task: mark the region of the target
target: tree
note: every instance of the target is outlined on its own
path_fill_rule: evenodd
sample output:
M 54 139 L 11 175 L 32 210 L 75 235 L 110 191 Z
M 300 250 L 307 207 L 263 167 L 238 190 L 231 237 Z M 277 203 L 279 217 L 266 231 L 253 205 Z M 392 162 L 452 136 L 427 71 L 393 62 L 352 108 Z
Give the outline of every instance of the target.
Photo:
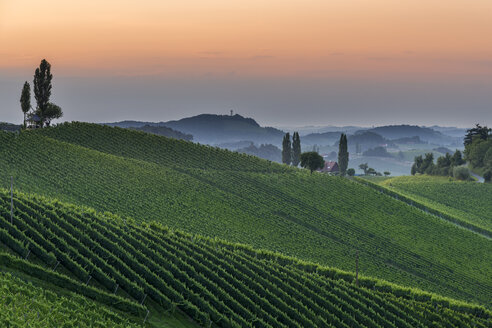
M 21 104 L 21 108 L 24 115 L 24 127 L 26 127 L 26 116 L 29 111 L 31 108 L 31 93 L 30 84 L 26 81 L 23 86 L 21 94 L 20 102 Z
M 301 154 L 300 161 L 302 167 L 304 168 L 308 168 L 312 175 L 312 172 L 318 169 L 320 169 L 324 167 L 324 160 L 322 156 L 321 156 L 316 152 L 306 152 Z
M 432 174 L 434 169 L 434 157 L 433 153 L 426 153 L 421 166 L 420 171 L 419 173 L 426 174 Z
M 392 174 L 388 171 L 384 171 L 383 174 L 386 176 L 388 176 Z
M 48 126 L 50 126 L 51 121 L 54 119 L 58 119 L 58 118 L 62 117 L 63 113 L 60 107 L 53 103 L 48 103 L 45 113 L 45 118 L 47 127 Z
M 282 163 L 289 165 L 291 164 L 292 160 L 292 151 L 291 147 L 290 134 L 288 133 L 286 133 L 283 139 L 282 146 Z
M 350 167 L 347 171 L 347 175 L 350 176 L 354 176 L 355 174 L 355 169 L 351 168 Z
M 485 172 L 483 176 L 484 180 L 484 182 L 491 182 L 492 178 L 492 168 L 490 169 L 489 169 Z
M 421 166 L 422 168 L 423 159 L 421 155 L 414 157 L 414 163 L 412 166 L 411 170 L 411 174 L 414 175 L 417 173 L 422 173 Z
M 464 139 L 464 142 L 465 148 L 472 143 L 474 139 L 478 138 L 482 140 L 486 140 L 490 137 L 490 133 L 492 130 L 486 126 L 481 127 L 478 123 L 474 128 L 468 129 Z
M 362 171 L 363 169 L 364 175 L 367 175 L 367 171 L 369 167 L 368 168 L 368 163 L 363 163 L 359 165 L 359 167 Z
M 468 168 L 462 166 L 460 167 L 455 167 L 453 170 L 453 177 L 459 180 L 469 180 L 470 178 L 470 173 Z
M 294 132 L 293 136 L 292 147 L 292 165 L 296 167 L 299 165 L 300 161 L 301 149 L 301 145 L 300 138 L 298 132 Z
M 33 82 L 34 86 L 34 94 L 37 104 L 36 113 L 41 119 L 40 125 L 43 126 L 47 118 L 46 116 L 46 112 L 48 108 L 49 101 L 51 94 L 52 85 L 51 83 L 52 77 L 51 70 L 51 66 L 44 58 L 40 64 L 39 68 L 36 69 Z
M 451 159 L 451 165 L 454 166 L 459 166 L 465 164 L 465 162 L 463 159 L 462 154 L 460 150 L 456 150 Z
M 348 165 L 349 159 L 349 154 L 347 148 L 347 137 L 346 135 L 342 133 L 340 139 L 339 146 L 338 159 L 338 163 L 341 176 L 345 176 Z

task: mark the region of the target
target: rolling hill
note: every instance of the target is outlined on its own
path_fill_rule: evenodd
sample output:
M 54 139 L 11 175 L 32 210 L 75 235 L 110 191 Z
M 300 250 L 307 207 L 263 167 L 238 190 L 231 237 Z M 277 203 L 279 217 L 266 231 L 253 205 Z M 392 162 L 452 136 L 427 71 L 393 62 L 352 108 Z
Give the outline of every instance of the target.
M 421 202 L 430 207 L 441 212 L 458 218 L 469 223 L 492 232 L 492 185 L 482 183 L 458 181 L 447 177 L 429 176 L 419 176 L 415 177 L 399 177 L 386 180 L 380 183 L 384 187 Z
M 124 323 L 128 326 L 143 322 L 156 327 L 162 317 L 182 313 L 201 326 L 210 327 L 418 327 L 442 326 L 486 327 L 492 315 L 490 311 L 482 307 L 455 301 L 415 290 L 403 288 L 373 279 L 361 278 L 358 283 L 354 282 L 354 275 L 270 252 L 257 251 L 247 246 L 185 233 L 167 228 L 157 223 L 138 222 L 109 213 L 100 214 L 91 209 L 70 205 L 40 197 L 14 193 L 14 220 L 10 219 L 10 194 L 3 189 L 0 193 L 0 265 L 16 274 L 31 275 L 42 281 L 51 283 L 67 292 L 72 291 L 87 297 L 74 296 L 73 300 L 58 301 L 58 296 L 38 288 L 33 288 L 9 275 L 0 275 L 0 281 L 4 282 L 0 294 L 7 297 L 7 312 L 2 310 L 1 316 L 18 320 L 17 314 L 36 318 L 32 311 L 41 311 L 45 315 L 44 326 L 56 326 L 60 319 L 65 325 L 68 319 L 80 325 L 83 320 L 90 320 L 90 326 L 115 327 Z M 53 303 L 57 311 L 46 317 L 46 310 Z M 13 297 L 20 289 L 27 292 L 20 297 Z M 23 307 L 21 313 L 8 299 Z M 95 306 L 94 301 L 105 306 Z M 32 309 L 24 309 L 27 303 Z
M 184 133 L 193 135 L 194 141 L 211 145 L 249 140 L 259 144 L 264 143 L 280 144 L 284 133 L 283 131 L 269 127 L 261 127 L 253 118 L 246 118 L 238 114 L 230 115 L 200 114 L 196 116 L 185 118 L 179 120 L 173 121 L 155 123 L 143 122 L 127 121 L 112 123 L 106 123 L 107 125 L 127 128 L 128 127 L 140 127 L 144 125 L 157 126 L 164 126 Z
M 241 243 L 353 272 L 356 253 L 360 253 L 360 271 L 363 275 L 376 277 L 407 286 L 416 287 L 458 299 L 475 302 L 490 307 L 492 288 L 491 275 L 492 247 L 489 240 L 430 215 L 356 182 L 341 178 L 309 173 L 249 156 L 139 132 L 90 124 L 74 123 L 36 131 L 25 131 L 19 134 L 0 133 L 0 181 L 7 188 L 11 174 L 15 179 L 15 190 L 58 198 L 63 201 L 93 208 L 99 211 L 109 211 L 124 217 L 132 217 L 141 222 L 158 222 L 171 228 Z

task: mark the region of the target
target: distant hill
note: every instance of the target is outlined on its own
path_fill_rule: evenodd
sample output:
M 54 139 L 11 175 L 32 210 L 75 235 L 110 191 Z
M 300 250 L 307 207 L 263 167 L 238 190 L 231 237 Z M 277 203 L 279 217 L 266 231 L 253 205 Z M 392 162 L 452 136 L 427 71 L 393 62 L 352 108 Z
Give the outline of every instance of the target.
M 440 132 L 446 135 L 454 137 L 464 138 L 465 135 L 467 130 L 466 128 L 450 127 L 443 127 L 435 125 L 430 127 L 431 128 L 436 131 Z
M 155 134 L 167 137 L 184 140 L 188 141 L 192 141 L 194 137 L 190 134 L 186 134 L 164 126 L 157 126 L 145 125 L 141 127 L 130 127 L 130 129 L 132 129 Z
M 406 137 L 390 140 L 394 143 L 399 144 L 426 144 L 427 142 L 421 140 L 419 136 L 414 136 L 412 137 Z
M 253 118 L 246 118 L 240 115 L 226 115 L 203 114 L 195 116 L 173 121 L 155 123 L 149 122 L 129 121 L 125 121 L 113 123 L 108 123 L 105 125 L 116 126 L 125 128 L 132 127 L 141 127 L 145 125 L 156 126 L 165 126 L 184 133 L 193 135 L 194 141 L 211 145 L 235 142 L 247 140 L 256 143 L 270 143 L 280 145 L 284 132 L 278 129 L 269 127 L 261 127 Z
M 444 134 L 433 129 L 425 127 L 421 127 L 414 125 L 390 125 L 388 126 L 384 126 L 372 128 L 364 131 L 373 132 L 378 134 L 388 139 L 396 139 L 412 137 L 418 136 L 422 140 L 432 143 L 446 145 L 450 145 L 455 144 L 461 140 L 456 137 L 452 137 Z
M 257 147 L 252 143 L 247 147 L 237 149 L 237 152 L 244 153 L 250 155 L 256 156 L 261 158 L 280 163 L 282 158 L 282 154 L 281 150 L 277 147 L 273 145 L 269 144 L 263 144 Z
M 302 144 L 313 145 L 330 145 L 334 143 L 335 141 L 339 140 L 341 132 L 336 132 L 314 133 L 309 134 L 301 137 L 301 142 Z
M 360 150 L 363 151 L 367 150 L 371 148 L 382 146 L 384 147 L 393 145 L 393 143 L 379 134 L 371 131 L 358 131 L 356 134 L 348 136 L 348 141 L 349 151 L 355 152 L 357 144 L 360 146 Z
M 11 132 L 19 131 L 21 129 L 21 125 L 17 125 L 9 123 L 4 122 L 0 122 L 0 130 Z

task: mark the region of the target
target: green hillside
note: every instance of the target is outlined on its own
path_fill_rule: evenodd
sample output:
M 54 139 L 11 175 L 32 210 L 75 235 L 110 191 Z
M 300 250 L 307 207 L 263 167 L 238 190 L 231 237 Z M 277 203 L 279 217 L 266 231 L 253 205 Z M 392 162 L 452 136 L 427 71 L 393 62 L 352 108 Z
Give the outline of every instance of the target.
M 32 284 L 18 278 L 9 273 L 0 272 L 0 321 L 3 327 L 38 327 L 42 328 L 51 327 L 110 327 L 138 327 L 138 325 L 122 318 L 122 315 L 111 310 L 74 293 L 70 293 L 69 295 L 61 296 L 49 290 L 33 286 Z
M 43 195 L 144 221 L 157 221 L 172 228 L 242 243 L 354 272 L 356 251 L 360 252 L 360 272 L 365 276 L 373 276 L 406 286 L 412 286 L 462 300 L 472 301 L 491 307 L 492 283 L 492 246 L 489 240 L 439 219 L 358 183 L 342 178 L 304 172 L 247 156 L 181 141 L 121 129 L 78 123 L 54 128 L 23 132 L 19 135 L 0 133 L 0 181 L 6 188 L 14 175 L 16 190 Z
M 10 194 L 3 189 L 0 193 L 0 240 L 3 249 L 7 248 L 17 256 L 0 253 L 1 267 L 24 272 L 112 307 L 141 319 L 155 320 L 159 310 L 171 313 L 181 312 L 203 326 L 232 327 L 414 327 L 488 327 L 492 313 L 484 308 L 455 301 L 369 279 L 360 279 L 360 287 L 356 286 L 353 275 L 269 252 L 258 252 L 249 247 L 172 230 L 157 224 L 138 223 L 107 213 L 103 214 L 39 197 L 30 197 L 18 193 L 14 195 L 14 220 L 10 221 Z M 23 297 L 14 297 L 14 302 L 24 308 L 29 318 L 33 315 L 25 306 L 34 302 L 32 309 L 46 309 L 39 298 L 27 299 L 28 295 L 42 295 L 57 306 L 54 319 L 46 318 L 43 327 L 58 326 L 50 320 L 67 318 L 71 313 L 61 313 L 63 305 L 86 316 L 87 320 L 98 320 L 107 326 L 125 319 L 79 298 L 72 302 L 62 301 L 39 290 L 30 288 L 32 292 Z M 2 285 L 2 293 L 12 296 L 20 282 L 15 280 Z M 15 307 L 10 307 L 9 318 L 20 313 Z
M 432 208 L 465 221 L 492 232 L 492 184 L 487 184 L 452 180 L 447 177 L 427 176 L 418 176 L 416 177 L 398 177 L 385 180 L 381 185 L 423 203 Z

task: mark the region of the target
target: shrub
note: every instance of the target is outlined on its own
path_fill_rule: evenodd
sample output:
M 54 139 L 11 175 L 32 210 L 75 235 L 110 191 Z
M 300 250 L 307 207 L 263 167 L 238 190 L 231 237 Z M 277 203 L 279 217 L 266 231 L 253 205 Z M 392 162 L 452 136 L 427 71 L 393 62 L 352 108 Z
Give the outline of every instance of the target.
M 468 168 L 461 166 L 453 168 L 453 176 L 455 179 L 462 180 L 469 180 L 470 178 L 470 173 Z
M 491 182 L 492 178 L 492 169 L 488 169 L 484 174 L 483 177 L 486 183 L 487 182 Z

